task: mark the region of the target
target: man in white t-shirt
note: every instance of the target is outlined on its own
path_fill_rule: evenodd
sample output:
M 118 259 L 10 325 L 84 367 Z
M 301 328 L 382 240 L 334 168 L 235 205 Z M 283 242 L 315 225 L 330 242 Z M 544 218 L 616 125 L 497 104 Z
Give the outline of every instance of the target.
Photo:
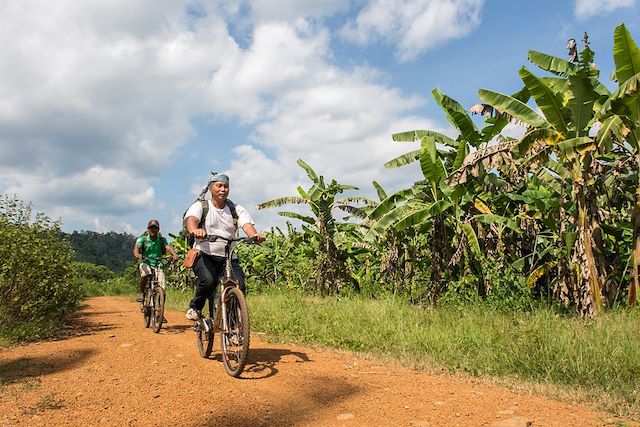
M 217 235 L 231 239 L 237 235 L 237 228 L 241 228 L 248 237 L 257 237 L 257 243 L 265 241 L 265 236 L 256 230 L 252 218 L 244 207 L 234 204 L 235 216 L 227 201 L 229 190 L 229 179 L 227 175 L 221 174 L 214 174 L 210 179 L 208 186 L 211 193 L 211 198 L 208 202 L 208 211 L 200 228 L 204 211 L 202 203 L 198 200 L 190 206 L 184 217 L 187 231 L 195 236 L 195 248 L 200 249 L 200 255 L 193 267 L 197 280 L 195 294 L 186 315 L 187 320 L 197 320 L 207 298 L 211 297 L 212 302 L 218 279 L 224 268 L 225 258 L 225 242 L 220 240 L 215 242 L 201 241 L 205 235 Z M 243 272 L 235 255 L 232 264 L 234 273 L 240 282 L 241 288 L 244 292 Z

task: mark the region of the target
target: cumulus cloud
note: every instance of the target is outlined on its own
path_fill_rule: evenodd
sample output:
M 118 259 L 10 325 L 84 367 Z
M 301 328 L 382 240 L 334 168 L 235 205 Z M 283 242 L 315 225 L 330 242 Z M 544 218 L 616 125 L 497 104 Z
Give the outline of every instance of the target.
M 19 1 L 5 3 L 0 20 L 0 99 L 0 190 L 15 192 L 18 196 L 32 200 L 52 212 L 57 204 L 76 217 L 90 207 L 83 200 L 96 200 L 90 195 L 100 195 L 101 215 L 115 217 L 123 213 L 123 205 L 134 210 L 154 192 L 149 179 L 158 176 L 171 160 L 171 153 L 187 141 L 193 131 L 189 122 L 191 116 L 206 110 L 209 72 L 220 66 L 223 57 L 238 47 L 228 36 L 224 22 L 212 11 L 200 16 L 192 15 L 184 5 L 169 1 L 111 2 L 88 1 L 81 3 L 63 0 L 55 2 Z M 104 180 L 90 179 L 96 174 L 123 185 L 103 188 Z
M 157 199 L 156 182 L 197 130 L 190 124 L 193 117 L 233 118 L 254 129 L 250 140 L 234 149 L 228 170 L 233 179 L 232 196 L 250 208 L 268 199 L 294 193 L 297 185 L 308 186 L 308 178 L 295 162 L 300 157 L 326 178 L 368 189 L 373 178 L 390 185 L 411 185 L 411 171 L 384 171 L 383 163 L 413 148 L 390 141 L 392 132 L 407 130 L 403 117 L 424 103 L 420 97 L 408 96 L 386 83 L 384 73 L 368 67 L 338 67 L 332 58 L 330 30 L 318 19 L 340 11 L 344 3 L 332 1 L 321 7 L 318 2 L 281 0 L 281 8 L 269 9 L 264 1 L 180 4 L 167 0 L 73 2 L 68 0 L 44 3 L 28 0 L 9 2 L 0 16 L 0 170 L 0 190 L 33 202 L 52 216 L 79 224 L 89 224 L 97 230 L 134 230 L 123 218 L 135 211 L 150 208 L 167 210 Z M 233 37 L 227 20 L 248 4 L 255 20 L 246 46 Z M 416 127 L 435 128 L 425 118 L 415 118 Z M 383 7 L 374 1 L 367 10 Z M 201 155 L 199 160 L 220 162 Z M 406 44 L 412 36 L 405 32 Z
M 578 19 L 585 19 L 607 13 L 620 8 L 627 8 L 632 7 L 636 4 L 635 0 L 576 0 L 575 5 L 575 14 Z
M 448 40 L 462 37 L 473 31 L 480 23 L 484 0 L 371 0 L 360 12 L 353 21 L 344 26 L 342 33 L 346 39 L 361 44 L 369 44 L 380 39 L 395 46 L 395 54 L 400 61 L 404 62 L 413 60 L 422 53 L 437 46 L 441 45 Z

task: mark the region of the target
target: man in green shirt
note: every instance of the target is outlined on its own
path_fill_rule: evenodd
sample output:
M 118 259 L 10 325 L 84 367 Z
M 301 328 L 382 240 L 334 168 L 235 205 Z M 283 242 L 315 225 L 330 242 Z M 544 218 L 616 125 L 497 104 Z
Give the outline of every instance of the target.
M 153 219 L 148 222 L 147 232 L 136 240 L 133 251 L 134 257 L 140 261 L 139 267 L 140 275 L 140 295 L 137 301 L 141 303 L 144 299 L 144 293 L 147 283 L 147 278 L 152 273 L 151 269 L 155 268 L 157 272 L 158 281 L 163 290 L 165 287 L 165 278 L 162 263 L 160 259 L 166 251 L 169 251 L 174 261 L 178 259 L 177 255 L 172 247 L 163 236 L 159 232 L 160 228 L 158 220 Z

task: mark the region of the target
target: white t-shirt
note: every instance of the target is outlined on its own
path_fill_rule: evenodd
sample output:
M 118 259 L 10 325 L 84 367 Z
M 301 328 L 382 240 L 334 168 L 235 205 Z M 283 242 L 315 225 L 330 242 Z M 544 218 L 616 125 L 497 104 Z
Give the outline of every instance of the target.
M 208 235 L 216 235 L 228 238 L 230 239 L 236 237 L 236 231 L 230 208 L 226 204 L 224 209 L 218 209 L 212 204 L 211 200 L 207 200 L 209 207 L 208 211 L 204 224 L 204 229 Z M 226 242 L 221 240 L 213 242 L 196 239 L 194 247 L 209 255 L 225 256 L 224 250 Z M 240 229 L 246 224 L 255 224 L 245 208 L 236 204 L 235 206 L 238 217 L 237 225 Z M 202 217 L 203 211 L 201 203 L 197 201 L 189 207 L 185 214 L 184 219 L 190 216 L 194 216 L 200 221 Z

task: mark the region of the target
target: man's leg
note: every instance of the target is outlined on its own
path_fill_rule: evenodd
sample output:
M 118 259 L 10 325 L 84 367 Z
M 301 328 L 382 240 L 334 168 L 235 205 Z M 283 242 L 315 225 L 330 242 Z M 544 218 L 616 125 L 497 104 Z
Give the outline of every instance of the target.
M 150 273 L 150 267 L 144 264 L 140 264 L 139 267 L 140 278 L 139 279 L 139 289 L 140 293 L 138 299 L 137 297 L 137 302 L 144 302 L 144 295 L 146 288 L 148 276 Z
M 197 277 L 196 287 L 194 296 L 190 302 L 186 317 L 190 320 L 197 320 L 198 313 L 200 313 L 208 297 L 214 292 L 217 275 L 217 270 L 216 265 L 211 256 L 201 254 L 198 258 L 194 267 L 194 272 Z

